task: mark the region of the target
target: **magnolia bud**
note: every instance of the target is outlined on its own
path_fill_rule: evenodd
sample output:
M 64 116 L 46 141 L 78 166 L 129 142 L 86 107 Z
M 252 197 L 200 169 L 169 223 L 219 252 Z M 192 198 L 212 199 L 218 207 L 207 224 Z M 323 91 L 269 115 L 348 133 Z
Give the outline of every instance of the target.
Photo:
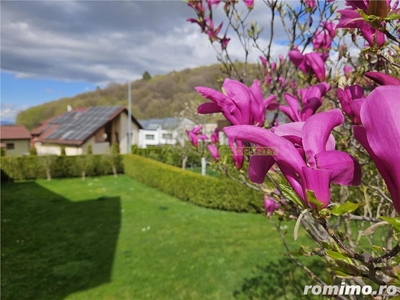
M 369 15 L 373 15 L 378 16 L 381 18 L 385 18 L 388 14 L 388 6 L 386 0 L 370 0 L 369 3 L 367 11 L 368 16 Z

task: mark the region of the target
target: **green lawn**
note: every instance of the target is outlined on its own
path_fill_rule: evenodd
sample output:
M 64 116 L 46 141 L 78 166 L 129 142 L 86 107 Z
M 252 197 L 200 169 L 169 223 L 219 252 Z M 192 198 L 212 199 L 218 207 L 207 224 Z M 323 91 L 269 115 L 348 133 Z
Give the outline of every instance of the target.
M 8 183 L 2 184 L 2 237 L 2 299 L 38 299 L 42 300 L 73 299 L 224 299 L 234 299 L 234 290 L 240 291 L 244 286 L 260 284 L 259 268 L 273 262 L 276 269 L 280 267 L 283 249 L 278 236 L 266 218 L 260 215 L 231 213 L 201 208 L 177 199 L 139 183 L 126 176 L 89 178 L 84 183 L 79 179 L 41 180 L 33 182 Z M 288 240 L 292 241 L 292 231 L 289 230 Z M 267 267 L 267 272 L 273 273 L 275 269 Z

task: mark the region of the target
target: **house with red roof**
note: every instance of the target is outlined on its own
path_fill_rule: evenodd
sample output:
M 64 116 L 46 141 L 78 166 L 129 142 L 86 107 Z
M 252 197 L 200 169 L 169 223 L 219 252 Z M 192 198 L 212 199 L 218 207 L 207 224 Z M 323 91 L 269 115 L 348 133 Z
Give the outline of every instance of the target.
M 32 137 L 28 129 L 23 126 L 7 125 L 2 125 L 0 128 L 0 143 L 6 150 L 6 156 L 16 156 L 29 155 L 31 137 Z
M 38 155 L 55 154 L 60 156 L 62 147 L 65 148 L 66 155 L 77 155 L 86 154 L 89 146 L 91 144 L 93 154 L 104 154 L 109 153 L 111 144 L 119 143 L 120 154 L 128 153 L 128 149 L 133 145 L 138 144 L 139 131 L 142 127 L 138 121 L 133 116 L 129 116 L 127 108 L 115 106 L 97 106 L 95 107 L 82 108 L 68 111 L 60 116 L 54 117 L 44 121 L 31 131 L 33 138 L 33 144 L 37 151 Z M 128 144 L 129 137 L 128 132 L 129 122 L 131 122 L 130 146 Z

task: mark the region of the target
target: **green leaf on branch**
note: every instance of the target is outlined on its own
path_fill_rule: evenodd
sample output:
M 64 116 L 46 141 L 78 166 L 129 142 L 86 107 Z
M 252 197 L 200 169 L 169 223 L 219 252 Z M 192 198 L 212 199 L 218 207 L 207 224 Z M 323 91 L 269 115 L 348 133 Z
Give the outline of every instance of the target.
M 343 254 L 341 253 L 329 250 L 325 250 L 326 254 L 331 258 L 335 260 L 348 262 L 349 260 L 349 258 Z
M 381 217 L 379 217 L 390 224 L 396 232 L 400 232 L 400 218 Z
M 305 250 L 304 246 L 301 246 L 299 249 L 291 252 L 289 253 L 293 256 L 299 257 L 302 256 L 309 256 L 309 252 Z
M 320 211 L 322 207 L 322 203 L 316 199 L 316 197 L 313 191 L 309 190 L 307 190 L 306 193 L 307 197 L 307 201 L 315 205 L 318 212 L 319 211 Z
M 293 202 L 299 205 L 300 207 L 305 208 L 304 204 L 303 203 L 295 192 L 288 186 L 283 184 L 279 184 L 279 186 L 281 190 L 284 197 Z
M 343 268 L 339 267 L 332 267 L 331 269 L 338 277 L 343 278 L 351 278 L 355 276 L 347 274 Z
M 355 266 L 351 264 L 349 264 L 343 261 L 336 261 L 336 262 L 340 268 L 341 267 L 343 271 L 347 274 L 355 276 L 359 276 L 360 274 L 360 270 Z
M 354 203 L 347 201 L 344 204 L 336 205 L 331 211 L 332 214 L 336 216 L 340 216 L 346 213 L 350 213 L 356 210 L 360 205 L 359 203 Z
M 400 14 L 394 13 L 393 13 L 389 15 L 384 18 L 384 20 L 390 21 L 395 20 L 396 20 L 400 19 Z

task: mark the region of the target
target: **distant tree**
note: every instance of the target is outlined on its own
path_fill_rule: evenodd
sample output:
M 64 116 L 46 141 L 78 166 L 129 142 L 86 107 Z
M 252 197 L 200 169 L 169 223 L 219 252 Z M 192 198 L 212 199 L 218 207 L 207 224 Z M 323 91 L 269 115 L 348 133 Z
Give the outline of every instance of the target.
M 90 143 L 87 148 L 87 152 L 88 156 L 89 154 L 93 154 L 92 146 Z
M 37 149 L 34 147 L 30 148 L 30 152 L 29 150 L 30 156 L 37 156 Z
M 146 81 L 150 80 L 152 77 L 149 73 L 148 71 L 145 71 L 142 76 L 142 79 Z
M 86 179 L 86 175 L 90 166 L 92 165 L 93 157 L 93 155 L 89 154 L 86 155 L 82 154 L 76 157 L 78 162 L 78 163 L 81 168 L 82 174 L 81 172 L 82 178 L 81 176 L 82 181 L 85 181 Z
M 65 146 L 61 146 L 61 151 L 60 156 L 66 156 L 66 151 Z
M 113 173 L 115 178 L 119 177 L 118 176 L 117 171 L 117 167 L 119 164 L 121 159 L 119 145 L 118 143 L 113 143 L 110 148 L 107 157 L 109 161 L 112 168 Z
M 46 174 L 48 182 L 49 181 L 51 181 L 51 170 L 53 165 L 57 159 L 57 155 L 47 155 L 43 156 L 40 156 L 40 160 L 41 162 L 44 166 L 46 170 Z

